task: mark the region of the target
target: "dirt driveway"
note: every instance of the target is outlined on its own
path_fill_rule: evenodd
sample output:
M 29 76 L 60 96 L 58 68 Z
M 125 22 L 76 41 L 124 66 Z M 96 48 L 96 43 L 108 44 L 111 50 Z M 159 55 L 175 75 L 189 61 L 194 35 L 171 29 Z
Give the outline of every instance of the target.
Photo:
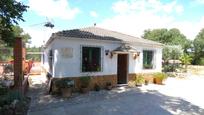
M 45 93 L 45 85 L 38 82 L 32 82 L 35 83 L 30 91 L 30 95 L 32 99 L 30 109 L 28 114 L 31 115 L 173 115 L 204 115 L 204 102 L 202 98 L 204 96 L 202 92 L 204 85 L 204 77 L 197 77 L 193 76 L 195 77 L 190 77 L 186 79 L 180 79 L 170 78 L 166 81 L 166 85 L 162 86 L 152 84 L 141 88 L 130 88 L 122 87 L 113 89 L 115 90 L 109 91 L 103 90 L 99 92 L 95 92 L 93 91 L 87 94 L 82 95 L 76 94 L 72 98 L 68 99 L 64 99 L 57 97 L 52 96 Z M 37 80 L 36 78 L 31 80 Z

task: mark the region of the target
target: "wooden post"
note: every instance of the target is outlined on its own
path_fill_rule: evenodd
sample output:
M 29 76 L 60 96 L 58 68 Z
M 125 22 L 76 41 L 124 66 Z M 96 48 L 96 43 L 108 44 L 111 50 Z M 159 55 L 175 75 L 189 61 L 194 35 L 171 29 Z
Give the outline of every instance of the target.
M 15 39 L 13 54 L 14 54 L 14 88 L 19 89 L 21 91 L 22 91 L 22 87 L 23 79 L 24 75 L 23 77 L 23 60 L 25 59 L 24 52 L 25 52 L 23 48 L 24 45 L 23 44 L 22 38 L 19 37 Z

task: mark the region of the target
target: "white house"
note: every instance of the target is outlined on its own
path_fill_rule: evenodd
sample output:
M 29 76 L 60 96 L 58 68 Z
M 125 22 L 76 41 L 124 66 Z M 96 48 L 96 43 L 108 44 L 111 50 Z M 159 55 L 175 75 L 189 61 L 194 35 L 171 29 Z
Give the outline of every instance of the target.
M 77 29 L 62 31 L 53 34 L 48 41 L 45 46 L 43 58 L 43 65 L 46 70 L 51 74 L 53 78 L 61 78 L 68 77 L 74 79 L 84 76 L 88 75 L 93 76 L 92 79 L 99 79 L 96 81 L 104 82 L 110 81 L 114 84 L 126 84 L 130 80 L 133 75 L 140 73 L 148 73 L 161 72 L 162 66 L 162 44 L 152 41 L 112 31 L 96 27 L 89 27 L 87 28 Z

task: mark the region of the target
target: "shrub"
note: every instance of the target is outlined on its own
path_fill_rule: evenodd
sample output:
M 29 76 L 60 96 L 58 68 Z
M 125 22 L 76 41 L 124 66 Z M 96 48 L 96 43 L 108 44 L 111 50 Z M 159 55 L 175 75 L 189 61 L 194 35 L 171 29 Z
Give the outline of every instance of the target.
M 162 80 L 163 80 L 167 79 L 167 75 L 165 73 L 161 73 L 159 72 L 154 74 L 154 78 L 156 78 Z
M 143 76 L 144 75 L 138 75 L 135 80 L 136 85 L 139 84 L 144 84 L 145 80 Z
M 74 86 L 74 81 L 69 79 L 61 79 L 55 82 L 55 83 L 58 88 L 70 88 Z
M 204 65 L 204 58 L 200 58 L 198 62 L 199 65 Z
M 94 87 L 95 91 L 100 91 L 101 87 L 97 84 L 96 83 Z
M 2 87 L 4 86 L 0 85 L 0 95 L 4 95 L 8 92 L 8 88 L 6 87 Z
M 85 88 L 89 86 L 91 78 L 90 76 L 83 76 L 85 77 L 80 77 L 80 79 L 81 87 Z
M 1 96 L 0 101 L 0 107 L 4 106 L 5 105 L 9 105 L 10 104 L 15 100 L 23 101 L 25 99 L 23 95 L 18 91 L 14 90 L 10 90 L 12 91 L 8 91 L 8 93 L 4 95 Z

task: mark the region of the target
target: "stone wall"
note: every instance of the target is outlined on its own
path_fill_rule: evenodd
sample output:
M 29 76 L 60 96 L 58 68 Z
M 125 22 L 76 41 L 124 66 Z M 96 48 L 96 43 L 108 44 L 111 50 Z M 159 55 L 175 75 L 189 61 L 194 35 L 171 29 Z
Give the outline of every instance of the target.
M 147 80 L 151 83 L 153 83 L 153 76 L 154 78 L 153 74 L 155 73 L 130 73 L 128 76 L 128 83 L 130 81 L 134 81 L 138 75 L 142 75 L 143 76 L 145 80 Z
M 105 88 L 107 82 L 111 82 L 112 85 L 115 86 L 117 85 L 117 75 L 104 75 L 102 76 L 92 76 L 91 79 L 90 84 L 89 86 L 90 90 L 94 90 L 95 84 L 99 85 L 102 89 Z M 81 84 L 80 81 L 80 77 L 67 77 L 63 78 L 52 78 L 52 92 L 57 92 L 58 89 L 57 89 L 55 85 L 55 81 L 59 80 L 60 79 L 69 79 L 74 80 L 75 85 L 73 89 L 75 91 L 79 91 L 80 89 Z

